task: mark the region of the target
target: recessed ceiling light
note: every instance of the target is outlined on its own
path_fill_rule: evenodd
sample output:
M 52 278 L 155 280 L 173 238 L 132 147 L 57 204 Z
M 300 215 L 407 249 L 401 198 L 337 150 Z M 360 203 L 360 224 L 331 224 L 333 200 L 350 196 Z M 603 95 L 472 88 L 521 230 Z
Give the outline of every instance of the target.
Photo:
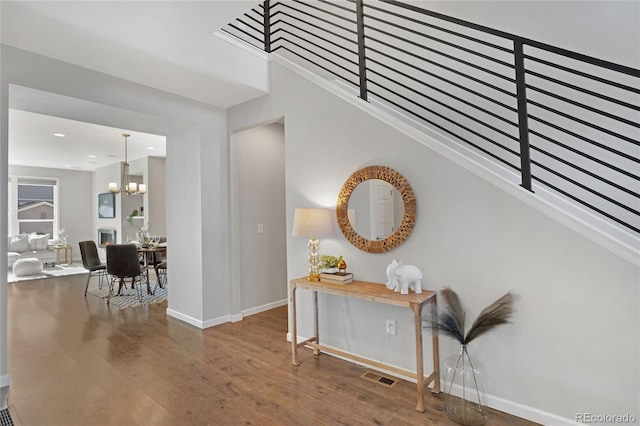
M 91 155 L 91 154 L 87 156 L 90 158 L 95 158 L 98 156 L 94 155 Z
M 66 137 L 66 134 L 60 133 L 54 133 L 53 135 L 57 137 Z
M 146 147 L 147 150 L 155 150 L 155 147 L 147 146 L 149 147 Z
M 71 168 L 69 167 L 73 167 L 69 164 L 65 164 L 64 167 Z

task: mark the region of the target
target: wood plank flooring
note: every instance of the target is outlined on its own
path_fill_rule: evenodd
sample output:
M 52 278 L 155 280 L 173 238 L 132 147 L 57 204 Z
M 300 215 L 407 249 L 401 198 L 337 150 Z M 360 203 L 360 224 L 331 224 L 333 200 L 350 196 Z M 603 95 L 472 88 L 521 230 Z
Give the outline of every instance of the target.
M 200 330 L 165 315 L 166 303 L 123 310 L 107 307 L 105 302 L 92 295 L 83 296 L 86 275 L 8 284 L 8 365 L 11 382 L 9 400 L 15 420 L 24 426 L 39 425 L 388 425 L 452 425 L 443 410 L 443 397 L 427 395 L 425 413 L 415 412 L 415 384 L 402 381 L 392 389 L 361 379 L 365 369 L 327 355 L 316 357 L 309 350 L 301 349 L 299 353 L 300 367 L 292 366 L 287 341 L 287 308 L 283 307 L 248 317 L 241 322 Z M 533 423 L 490 410 L 488 425 L 532 425 Z

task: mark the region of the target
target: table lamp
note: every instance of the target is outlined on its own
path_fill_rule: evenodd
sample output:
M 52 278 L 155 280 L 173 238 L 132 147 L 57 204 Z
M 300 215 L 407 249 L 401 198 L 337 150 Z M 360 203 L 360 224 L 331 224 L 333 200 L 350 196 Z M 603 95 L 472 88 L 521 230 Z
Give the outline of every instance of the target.
M 320 277 L 320 255 L 318 251 L 320 244 L 318 237 L 327 237 L 333 235 L 333 227 L 332 210 L 328 209 L 314 208 L 296 208 L 293 223 L 293 232 L 291 236 L 310 237 L 308 244 L 309 251 L 308 260 L 310 264 L 308 281 L 319 281 Z

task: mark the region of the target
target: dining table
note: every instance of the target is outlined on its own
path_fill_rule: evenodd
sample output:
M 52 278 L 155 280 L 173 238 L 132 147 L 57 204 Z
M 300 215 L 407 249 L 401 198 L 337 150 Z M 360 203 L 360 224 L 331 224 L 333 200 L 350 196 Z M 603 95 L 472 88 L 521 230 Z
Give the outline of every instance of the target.
M 148 289 L 150 289 L 149 282 L 150 284 L 148 267 L 152 265 L 158 278 L 158 273 L 159 255 L 166 252 L 167 248 L 165 243 L 157 246 L 138 247 L 138 253 L 142 255 L 144 264 L 146 268 L 146 276 L 148 285 Z M 160 280 L 158 280 L 158 284 L 162 289 L 162 284 Z

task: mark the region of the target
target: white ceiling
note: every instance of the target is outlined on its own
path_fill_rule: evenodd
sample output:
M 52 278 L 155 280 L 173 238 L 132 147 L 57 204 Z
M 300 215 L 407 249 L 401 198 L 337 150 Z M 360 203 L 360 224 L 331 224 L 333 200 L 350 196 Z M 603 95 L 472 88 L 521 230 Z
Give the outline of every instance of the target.
M 61 168 L 90 171 L 124 160 L 125 150 L 123 133 L 130 134 L 127 145 L 128 161 L 148 156 L 165 157 L 165 137 L 88 123 L 12 109 L 9 112 L 10 141 L 9 146 L 9 164 L 53 168 Z M 57 133 L 65 134 L 64 138 L 53 135 Z M 132 169 L 132 174 L 136 171 Z
M 2 0 L 1 5 L 1 31 L 2 43 L 139 83 L 222 107 L 226 107 L 258 95 L 257 90 L 223 77 L 220 68 L 226 60 L 210 60 L 216 57 L 216 31 L 257 5 L 258 1 L 9 1 Z
M 2 1 L 0 2 L 1 38 L 2 43 L 139 83 L 224 108 L 264 94 L 256 89 L 222 77 L 216 66 L 215 41 L 214 33 L 261 2 L 255 1 Z M 60 101 L 45 93 L 32 90 L 28 96 L 14 96 L 14 89 L 10 94 L 9 163 L 30 166 L 92 170 L 124 159 L 124 142 L 122 133 L 129 133 L 129 160 L 148 155 L 165 156 L 164 137 L 109 127 L 109 118 L 102 112 L 100 122 L 86 118 L 86 105 L 63 100 L 67 113 L 54 118 L 38 107 L 47 96 L 49 104 Z M 58 138 L 51 135 L 64 132 L 68 137 Z M 121 111 L 108 111 L 121 117 Z

